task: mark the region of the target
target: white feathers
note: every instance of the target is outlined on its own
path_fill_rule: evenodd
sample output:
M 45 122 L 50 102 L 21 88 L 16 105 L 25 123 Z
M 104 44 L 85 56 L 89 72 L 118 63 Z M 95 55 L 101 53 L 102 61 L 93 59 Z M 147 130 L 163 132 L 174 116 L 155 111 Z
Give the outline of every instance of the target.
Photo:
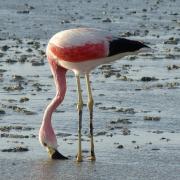
M 57 33 L 50 39 L 49 43 L 51 43 L 62 48 L 62 47 L 83 46 L 84 44 L 91 43 L 93 44 L 102 43 L 102 42 L 108 45 L 108 40 L 112 38 L 112 35 L 109 33 L 101 30 L 90 28 L 76 28 L 78 29 L 73 29 L 62 31 Z

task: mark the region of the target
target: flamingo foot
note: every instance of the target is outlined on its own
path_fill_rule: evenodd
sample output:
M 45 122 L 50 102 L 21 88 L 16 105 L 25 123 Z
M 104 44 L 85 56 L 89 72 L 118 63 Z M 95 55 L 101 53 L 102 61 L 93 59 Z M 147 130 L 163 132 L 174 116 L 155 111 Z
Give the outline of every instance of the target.
M 96 157 L 94 156 L 90 156 L 89 155 L 88 160 L 93 161 L 97 160 L 96 159 Z
M 76 160 L 78 162 L 82 162 L 83 160 L 82 155 L 77 155 Z

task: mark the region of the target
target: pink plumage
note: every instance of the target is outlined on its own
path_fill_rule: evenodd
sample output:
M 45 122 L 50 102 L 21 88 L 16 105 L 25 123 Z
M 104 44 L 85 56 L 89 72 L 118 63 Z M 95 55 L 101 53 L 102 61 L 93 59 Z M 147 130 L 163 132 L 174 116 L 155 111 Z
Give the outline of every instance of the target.
M 103 58 L 107 56 L 108 56 L 109 50 L 109 44 L 110 34 L 108 34 L 102 31 L 95 29 L 91 29 L 82 28 L 78 29 L 74 29 L 63 31 L 54 35 L 50 40 L 49 43 L 48 48 L 47 50 L 51 51 L 55 55 L 61 60 L 72 62 L 78 62 L 90 60 L 94 60 L 99 58 Z
M 83 104 L 80 83 L 80 79 L 79 74 L 85 74 L 87 86 L 88 94 L 88 107 L 90 114 L 90 120 L 91 152 L 91 160 L 95 160 L 94 146 L 93 139 L 93 127 L 92 123 L 93 111 L 93 101 L 92 94 L 90 86 L 89 75 L 90 71 L 99 65 L 112 62 L 121 58 L 127 55 L 136 54 L 143 48 L 149 48 L 142 43 L 138 41 L 129 40 L 119 37 L 111 35 L 111 33 L 103 31 L 98 29 L 88 28 L 77 28 L 63 31 L 56 34 L 51 38 L 48 44 L 46 52 L 48 60 L 50 65 L 51 71 L 53 75 L 56 88 L 56 95 L 51 102 L 47 107 L 44 113 L 42 124 L 39 133 L 39 139 L 42 145 L 46 147 L 52 159 L 68 159 L 57 151 L 57 140 L 52 126 L 51 121 L 52 114 L 58 106 L 63 100 L 66 92 L 66 71 L 71 70 L 75 73 L 77 82 L 78 92 L 78 104 L 77 106 L 79 114 L 79 128 L 78 132 L 79 142 L 79 147 L 77 159 L 78 161 L 82 161 L 81 148 L 81 136 L 82 116 L 82 112 Z

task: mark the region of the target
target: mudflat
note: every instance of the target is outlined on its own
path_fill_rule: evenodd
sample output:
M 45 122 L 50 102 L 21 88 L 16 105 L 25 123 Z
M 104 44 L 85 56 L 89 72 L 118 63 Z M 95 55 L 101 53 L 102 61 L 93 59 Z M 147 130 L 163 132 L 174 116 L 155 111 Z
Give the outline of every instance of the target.
M 116 180 L 122 179 L 133 180 L 163 180 L 180 179 L 180 140 L 180 120 L 179 116 L 180 96 L 180 0 L 159 0 L 145 1 L 141 0 L 125 1 L 121 0 L 103 1 L 83 0 L 71 1 L 52 0 L 36 1 L 7 0 L 0 2 L 0 132 L 0 180 L 14 179 L 35 180 L 43 179 L 64 180 L 72 179 L 83 180 L 99 179 L 105 180 L 109 179 Z M 70 70 L 67 74 L 67 91 L 65 99 L 53 115 L 52 121 L 57 135 L 60 152 L 70 158 L 66 161 L 54 161 L 49 159 L 47 153 L 40 145 L 38 141 L 38 131 L 41 123 L 44 110 L 55 94 L 55 87 L 45 54 L 46 46 L 49 38 L 58 31 L 77 27 L 93 27 L 103 29 L 126 38 L 144 41 L 152 48 L 153 52 L 142 53 L 136 56 L 126 57 L 112 64 L 101 65 L 91 73 L 94 101 L 95 99 L 94 116 L 95 150 L 97 159 L 95 163 L 87 160 L 90 148 L 89 143 L 89 128 L 88 112 L 85 104 L 83 115 L 83 162 L 78 164 L 75 160 L 77 149 L 77 136 L 78 118 L 76 110 L 77 95 L 74 75 Z M 87 100 L 85 82 L 82 78 L 84 104 Z

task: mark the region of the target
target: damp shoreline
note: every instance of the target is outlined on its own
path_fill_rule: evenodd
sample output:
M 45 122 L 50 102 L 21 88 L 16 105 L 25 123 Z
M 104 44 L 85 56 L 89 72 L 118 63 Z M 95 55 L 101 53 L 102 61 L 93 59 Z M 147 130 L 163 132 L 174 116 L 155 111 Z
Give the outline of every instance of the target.
M 140 1 L 104 1 L 103 2 L 90 0 L 84 1 L 54 1 L 24 1 L 23 3 L 19 0 L 9 0 L 0 2 L 0 119 L 0 175 L 2 180 L 9 179 L 82 179 L 100 179 L 104 180 L 109 179 L 148 180 L 179 179 L 180 144 L 179 140 L 180 134 L 180 121 L 179 117 L 180 97 L 180 38 L 180 21 L 180 4 L 178 0 L 170 1 L 166 0 Z M 70 158 L 66 161 L 54 161 L 49 159 L 46 150 L 38 143 L 38 133 L 44 110 L 55 94 L 55 87 L 45 53 L 46 46 L 51 36 L 58 31 L 78 27 L 91 27 L 103 29 L 126 38 L 143 41 L 152 48 L 153 52 L 142 53 L 136 56 L 129 56 L 110 64 L 100 66 L 93 71 L 90 76 L 92 83 L 94 102 L 94 131 L 96 162 L 86 160 L 90 152 L 89 131 L 89 118 L 87 106 L 87 95 L 84 78 L 81 77 L 84 101 L 82 138 L 83 152 L 83 163 L 76 163 L 78 118 L 76 107 L 77 100 L 75 79 L 73 72 L 67 71 L 67 91 L 64 101 L 53 114 L 52 121 L 57 136 L 60 152 Z

